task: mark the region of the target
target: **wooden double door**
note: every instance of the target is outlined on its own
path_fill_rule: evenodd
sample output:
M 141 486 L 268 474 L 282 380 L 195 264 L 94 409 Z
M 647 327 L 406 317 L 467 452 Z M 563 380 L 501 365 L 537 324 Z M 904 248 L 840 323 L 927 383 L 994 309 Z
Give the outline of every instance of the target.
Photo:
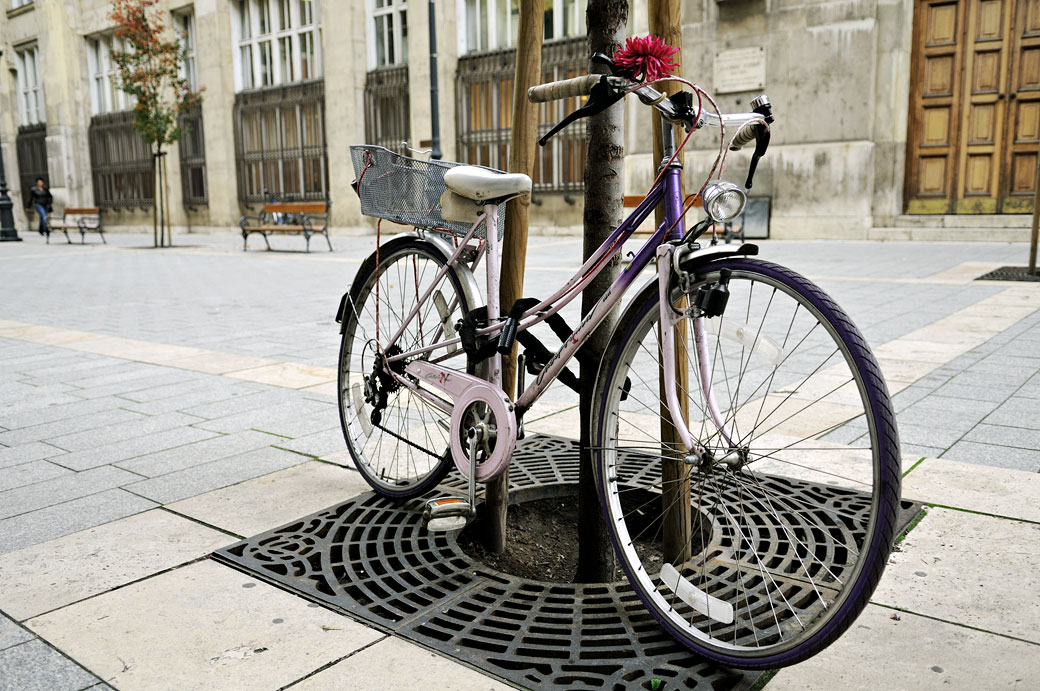
M 907 213 L 950 214 L 1032 213 L 1037 177 L 1038 149 L 1040 145 L 1040 0 L 916 0 L 914 24 L 906 187 Z

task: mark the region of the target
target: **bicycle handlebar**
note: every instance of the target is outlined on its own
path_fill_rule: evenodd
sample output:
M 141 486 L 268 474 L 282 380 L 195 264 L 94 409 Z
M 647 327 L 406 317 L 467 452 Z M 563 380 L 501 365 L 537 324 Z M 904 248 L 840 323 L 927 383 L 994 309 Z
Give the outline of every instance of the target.
M 644 104 L 652 106 L 667 120 L 692 128 L 707 126 L 734 128 L 737 133 L 730 148 L 736 150 L 757 139 L 766 117 L 760 112 L 737 113 L 717 115 L 706 111 L 701 112 L 697 122 L 693 122 L 695 114 L 687 112 L 679 112 L 675 104 L 667 95 L 648 85 L 643 85 L 619 76 L 606 76 L 605 81 L 613 92 L 620 95 L 632 91 Z M 533 104 L 592 94 L 592 88 L 604 80 L 604 76 L 592 74 L 535 86 L 528 89 L 528 98 Z M 751 106 L 755 109 L 763 103 L 768 104 L 768 98 L 761 96 L 752 101 Z

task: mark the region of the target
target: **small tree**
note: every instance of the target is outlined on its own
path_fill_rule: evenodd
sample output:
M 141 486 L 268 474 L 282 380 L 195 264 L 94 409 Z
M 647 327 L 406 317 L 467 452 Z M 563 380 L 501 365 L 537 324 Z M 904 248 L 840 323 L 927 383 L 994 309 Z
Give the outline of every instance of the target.
M 153 239 L 156 247 L 170 245 L 168 186 L 165 148 L 181 139 L 185 132 L 179 125 L 179 117 L 201 100 L 200 94 L 191 90 L 187 81 L 180 76 L 180 67 L 185 56 L 185 50 L 176 37 L 169 36 L 156 0 L 113 0 L 110 18 L 115 25 L 115 36 L 125 42 L 126 52 L 113 52 L 112 58 L 118 68 L 120 88 L 135 99 L 135 127 L 152 150 L 156 197 L 153 207 Z

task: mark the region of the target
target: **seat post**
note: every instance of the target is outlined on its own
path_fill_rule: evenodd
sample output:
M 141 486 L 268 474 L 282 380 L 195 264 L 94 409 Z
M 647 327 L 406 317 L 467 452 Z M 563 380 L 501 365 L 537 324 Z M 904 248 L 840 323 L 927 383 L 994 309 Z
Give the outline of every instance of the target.
M 500 316 L 500 272 L 497 231 L 498 227 L 498 206 L 494 204 L 486 204 L 484 208 L 487 249 L 486 256 L 487 316 L 489 325 L 496 323 Z M 502 356 L 496 352 L 491 359 L 492 365 L 489 381 L 498 386 L 502 386 Z

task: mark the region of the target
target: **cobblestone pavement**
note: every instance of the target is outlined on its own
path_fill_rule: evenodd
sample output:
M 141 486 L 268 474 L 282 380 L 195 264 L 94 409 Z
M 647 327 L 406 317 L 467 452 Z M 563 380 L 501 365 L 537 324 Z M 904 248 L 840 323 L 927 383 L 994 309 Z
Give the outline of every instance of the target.
M 110 688 L 345 688 L 343 680 L 362 673 L 369 688 L 398 659 L 416 678 L 388 677 L 382 686 L 420 685 L 430 669 L 440 675 L 436 688 L 506 688 L 500 683 L 205 559 L 216 548 L 311 513 L 367 489 L 345 456 L 332 385 L 339 339 L 333 314 L 356 269 L 376 245 L 373 237 L 333 238 L 337 252 L 242 251 L 236 236 L 182 236 L 176 249 L 154 250 L 145 236 L 113 234 L 109 246 L 46 244 L 34 235 L 0 247 L 5 294 L 0 313 L 0 690 Z M 878 354 L 894 395 L 908 468 L 903 494 L 935 506 L 901 545 L 868 611 L 839 643 L 807 663 L 778 674 L 768 688 L 1040 688 L 1040 563 L 1035 555 L 1040 523 L 1040 285 L 972 281 L 994 267 L 1025 263 L 1026 246 L 1006 244 L 766 242 L 761 255 L 816 279 L 851 314 Z M 527 293 L 544 297 L 574 269 L 582 243 L 574 238 L 531 238 Z M 529 430 L 574 435 L 577 397 L 557 386 L 528 414 Z M 279 238 L 274 246 L 300 250 L 303 244 Z M 838 430 L 850 442 L 863 431 Z

